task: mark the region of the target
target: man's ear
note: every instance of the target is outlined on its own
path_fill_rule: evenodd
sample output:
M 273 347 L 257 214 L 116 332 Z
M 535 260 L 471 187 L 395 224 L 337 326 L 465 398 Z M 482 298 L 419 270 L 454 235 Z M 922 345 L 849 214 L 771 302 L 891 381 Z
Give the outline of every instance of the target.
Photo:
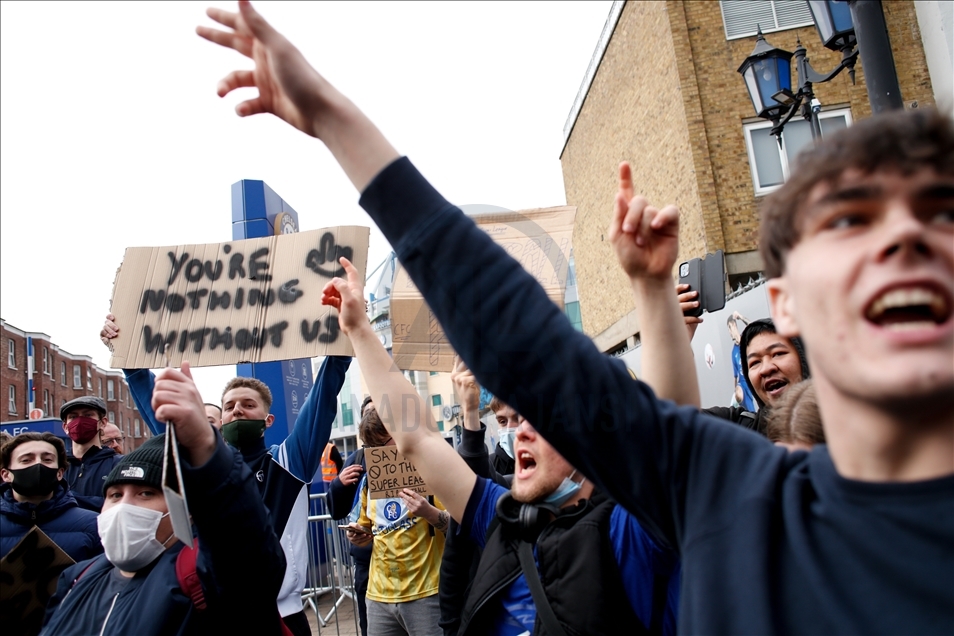
M 13 482 L 13 475 L 8 469 L 4 468 L 0 468 L 0 476 L 3 482 Z
M 777 333 L 782 336 L 790 338 L 799 335 L 799 331 L 795 316 L 795 301 L 790 288 L 790 283 L 784 276 L 770 279 L 766 283 L 769 296 L 770 309 Z
M 69 431 L 67 425 L 65 421 L 63 421 L 62 426 L 64 433 L 69 434 Z
M 273 424 L 275 417 L 273 414 L 268 414 L 266 418 L 265 419 L 266 428 L 270 427 Z
M 104 415 L 100 420 L 98 429 L 101 434 L 104 429 L 108 421 L 108 419 L 106 415 Z
M 57 474 L 57 481 L 61 481 L 62 480 L 65 473 L 66 468 L 59 468 Z

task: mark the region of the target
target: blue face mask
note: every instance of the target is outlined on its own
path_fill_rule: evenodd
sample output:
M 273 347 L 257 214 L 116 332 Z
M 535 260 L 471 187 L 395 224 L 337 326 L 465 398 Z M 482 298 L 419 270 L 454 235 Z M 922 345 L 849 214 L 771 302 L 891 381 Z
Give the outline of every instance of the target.
M 500 438 L 498 443 L 501 447 L 511 459 L 514 459 L 513 443 L 516 432 L 516 428 L 504 428 L 499 431 Z
M 569 476 L 564 479 L 558 488 L 544 498 L 543 503 L 556 507 L 559 507 L 580 490 L 583 482 L 578 483 L 573 481 L 572 477 L 576 474 L 576 469 Z

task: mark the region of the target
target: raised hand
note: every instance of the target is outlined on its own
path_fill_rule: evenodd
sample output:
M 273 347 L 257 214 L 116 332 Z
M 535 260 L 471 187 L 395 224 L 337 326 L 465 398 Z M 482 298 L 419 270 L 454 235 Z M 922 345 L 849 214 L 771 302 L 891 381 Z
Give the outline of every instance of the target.
M 208 8 L 207 16 L 230 30 L 226 31 L 202 26 L 196 28 L 197 34 L 210 41 L 238 52 L 254 60 L 255 70 L 235 70 L 220 81 L 217 88 L 218 96 L 223 97 L 237 88 L 256 87 L 260 91 L 258 96 L 236 105 L 236 113 L 242 117 L 263 113 L 272 113 L 307 134 L 319 137 L 316 123 L 320 121 L 322 110 L 327 107 L 327 98 L 338 94 L 308 63 L 298 49 L 272 27 L 247 1 L 239 2 L 239 12 L 235 13 L 216 8 Z
M 451 377 L 457 395 L 463 410 L 478 410 L 480 398 L 480 387 L 473 374 L 459 356 L 455 356 L 455 362 Z
M 694 290 L 690 291 L 688 284 L 678 284 L 676 287 L 677 296 L 679 303 L 680 310 L 683 314 L 684 321 L 686 326 L 690 341 L 691 341 L 699 324 L 703 322 L 702 318 L 698 316 L 692 316 L 685 313 L 687 310 L 696 308 L 699 304 L 698 297 L 698 292 Z
M 630 278 L 646 278 L 662 279 L 672 277 L 672 268 L 678 256 L 678 242 L 679 212 L 676 206 L 670 205 L 660 209 L 650 205 L 645 198 L 634 194 L 631 170 L 629 162 L 622 162 L 619 168 L 619 188 L 615 201 L 614 213 L 608 231 L 608 237 L 615 250 L 621 266 Z
M 239 52 L 255 62 L 254 70 L 235 70 L 219 82 L 217 89 L 219 96 L 224 96 L 237 88 L 256 87 L 260 95 L 236 105 L 236 113 L 242 117 L 263 113 L 273 114 L 305 133 L 320 139 L 325 143 L 358 191 L 363 191 L 372 178 L 400 155 L 368 118 L 314 69 L 296 47 L 264 20 L 247 1 L 240 1 L 238 14 L 215 8 L 207 9 L 207 15 L 229 30 L 223 30 L 200 26 L 196 30 L 197 34 L 212 42 Z
M 160 421 L 171 422 L 175 427 L 177 439 L 192 466 L 202 466 L 212 455 L 215 449 L 216 441 L 213 427 L 208 423 L 201 396 L 192 378 L 189 363 L 184 361 L 180 370 L 166 368 L 157 374 L 152 397 L 152 404 L 156 417 Z
M 103 329 L 101 331 L 100 338 L 103 343 L 112 350 L 110 340 L 116 337 L 119 332 L 119 328 L 115 321 L 115 316 L 109 312 L 106 317 Z
M 359 273 L 350 261 L 344 257 L 340 257 L 340 262 L 346 272 L 347 280 L 335 277 L 326 284 L 322 291 L 321 304 L 334 307 L 339 311 L 339 326 L 347 336 L 355 329 L 366 325 L 370 328 L 370 323 L 365 310 L 365 303 L 363 293 L 363 282 Z

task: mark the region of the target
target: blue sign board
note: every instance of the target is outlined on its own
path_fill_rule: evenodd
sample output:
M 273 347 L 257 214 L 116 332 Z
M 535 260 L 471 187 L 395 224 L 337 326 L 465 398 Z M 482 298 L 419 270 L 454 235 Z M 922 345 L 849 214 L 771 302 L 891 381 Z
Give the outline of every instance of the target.
M 266 446 L 281 443 L 292 430 L 299 411 L 313 383 L 310 359 L 301 359 L 236 365 L 237 376 L 257 378 L 268 385 L 273 397 L 271 412 L 275 417 L 275 422 L 265 433 Z M 298 231 L 298 213 L 261 180 L 242 180 L 232 185 L 231 191 L 232 205 L 232 232 L 233 240 L 264 237 Z
M 14 436 L 24 432 L 51 433 L 56 436 L 62 438 L 69 448 L 71 444 L 68 436 L 63 429 L 63 423 L 60 419 L 47 417 L 35 420 L 21 420 L 6 422 L 0 424 L 0 430 Z

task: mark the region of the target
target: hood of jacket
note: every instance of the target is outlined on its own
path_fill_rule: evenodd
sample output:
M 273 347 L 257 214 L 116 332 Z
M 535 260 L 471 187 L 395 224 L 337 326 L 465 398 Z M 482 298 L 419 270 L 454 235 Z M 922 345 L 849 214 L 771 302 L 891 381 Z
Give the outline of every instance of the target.
M 61 480 L 57 485 L 51 498 L 36 504 L 25 502 L 19 502 L 15 500 L 11 483 L 0 484 L 0 514 L 6 515 L 11 520 L 26 525 L 40 524 L 57 517 L 67 509 L 79 506 L 68 488 L 65 481 Z
M 772 319 L 761 319 L 753 321 L 746 326 L 740 337 L 740 353 L 744 371 L 743 375 L 750 392 L 761 410 L 767 407 L 756 391 L 754 386 L 749 378 L 746 361 L 747 357 L 747 347 L 754 337 L 762 333 L 777 333 Z M 788 338 L 799 356 L 803 381 L 810 378 L 810 371 L 803 342 L 798 336 Z

